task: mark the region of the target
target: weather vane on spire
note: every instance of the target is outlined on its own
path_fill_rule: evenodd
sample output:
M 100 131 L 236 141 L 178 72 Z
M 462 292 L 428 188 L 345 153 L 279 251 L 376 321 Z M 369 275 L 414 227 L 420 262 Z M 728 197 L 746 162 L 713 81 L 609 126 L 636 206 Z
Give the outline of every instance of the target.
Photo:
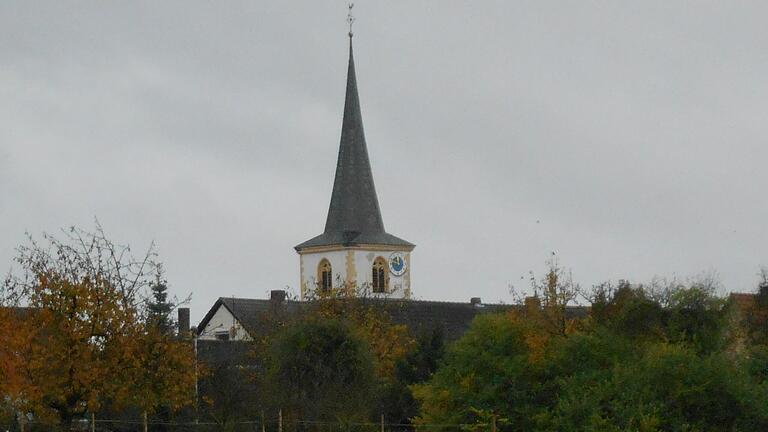
M 355 4 L 350 2 L 348 5 L 348 13 L 347 18 L 346 20 L 349 26 L 349 32 L 348 34 L 351 39 L 353 37 L 352 26 L 355 20 L 355 18 L 352 14 L 352 10 Z

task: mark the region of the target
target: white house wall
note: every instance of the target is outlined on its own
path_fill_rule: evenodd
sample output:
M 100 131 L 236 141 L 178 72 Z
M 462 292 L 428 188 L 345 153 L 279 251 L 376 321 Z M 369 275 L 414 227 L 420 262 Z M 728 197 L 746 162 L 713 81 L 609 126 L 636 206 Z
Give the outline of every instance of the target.
M 216 340 L 216 332 L 229 331 L 234 328 L 234 332 L 230 333 L 230 340 L 239 341 L 248 341 L 252 339 L 240 323 L 229 311 L 222 303 L 213 316 L 199 334 L 198 338 L 202 340 Z

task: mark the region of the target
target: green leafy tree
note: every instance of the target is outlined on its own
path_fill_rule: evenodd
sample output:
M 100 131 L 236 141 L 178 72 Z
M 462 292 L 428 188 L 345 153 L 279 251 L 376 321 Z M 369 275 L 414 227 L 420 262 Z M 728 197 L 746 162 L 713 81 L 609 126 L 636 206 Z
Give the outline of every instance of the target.
M 670 340 L 684 342 L 691 345 L 703 353 L 719 351 L 727 344 L 726 333 L 727 316 L 726 301 L 714 295 L 714 286 L 694 283 L 690 287 L 680 287 L 672 293 L 667 311 L 667 334 Z
M 606 327 L 628 337 L 645 341 L 670 341 L 690 344 L 703 352 L 711 352 L 722 348 L 727 344 L 726 331 L 728 314 L 725 301 L 715 295 L 715 286 L 711 280 L 704 279 L 685 285 L 675 281 L 667 282 L 654 282 L 655 286 L 633 286 L 622 280 L 614 291 L 608 283 L 597 286 L 592 296 L 592 317 L 595 324 Z
M 598 286 L 596 293 L 592 298 L 592 316 L 596 324 L 606 327 L 628 337 L 642 339 L 650 338 L 655 339 L 663 338 L 665 323 L 665 314 L 661 305 L 649 296 L 646 290 L 641 287 L 632 288 L 628 282 L 622 280 L 615 292 L 608 283 Z
M 437 370 L 438 363 L 443 357 L 445 350 L 445 346 L 444 333 L 442 328 L 436 328 L 418 335 L 416 339 L 414 347 L 407 353 L 405 357 L 397 362 L 396 369 L 396 375 L 398 380 L 408 384 L 413 384 L 423 382 L 429 379 L 433 373 Z
M 439 425 L 465 424 L 471 430 L 487 429 L 489 416 L 507 419 L 497 426 L 499 430 L 676 431 L 765 430 L 768 426 L 768 350 L 759 344 L 742 351 L 728 349 L 729 326 L 723 300 L 717 297 L 710 285 L 690 284 L 666 285 L 663 291 L 620 283 L 616 290 L 605 284 L 593 298 L 593 316 L 576 319 L 561 332 L 562 326 L 547 326 L 551 318 L 542 310 L 478 316 L 467 333 L 449 348 L 438 369 L 426 383 L 413 385 L 414 394 L 422 407 L 416 423 Z
M 394 379 L 384 381 L 381 385 L 379 407 L 379 412 L 383 414 L 389 423 L 394 423 L 407 426 L 419 413 L 418 403 L 414 397 L 411 389 L 411 385 L 423 383 L 429 380 L 438 367 L 438 362 L 442 359 L 445 349 L 444 335 L 441 328 L 436 328 L 430 331 L 425 331 L 417 336 L 412 347 L 406 355 L 396 363 Z
M 540 384 L 535 370 L 530 367 L 531 348 L 530 343 L 539 339 L 529 337 L 529 331 L 536 331 L 523 321 L 514 319 L 505 314 L 483 314 L 474 319 L 469 330 L 457 341 L 447 348 L 442 364 L 427 383 L 413 385 L 414 394 L 421 405 L 421 412 L 416 420 L 416 424 L 473 424 L 478 422 L 477 412 L 489 412 L 501 414 L 508 419 L 510 430 L 531 430 L 538 410 L 536 398 Z
M 200 409 L 200 413 L 204 422 L 214 422 L 217 426 L 218 430 L 225 431 L 237 430 L 237 423 L 258 418 L 260 414 L 257 397 L 262 391 L 251 378 L 250 374 L 255 370 L 261 373 L 261 367 L 253 368 L 248 355 L 250 347 L 248 342 L 221 343 L 217 341 L 198 341 L 198 350 L 207 360 L 199 384 L 199 388 L 202 398 Z
M 590 368 L 564 378 L 557 402 L 549 417 L 545 416 L 540 426 L 544 430 L 596 430 L 619 431 L 629 430 L 646 431 L 681 431 L 764 430 L 768 425 L 768 387 L 754 382 L 747 369 L 721 354 L 699 355 L 695 350 L 680 344 L 657 343 L 648 346 L 633 357 L 625 357 L 604 369 Z
M 730 307 L 731 316 L 737 319 L 741 325 L 741 330 L 743 330 L 746 342 L 751 344 L 763 346 L 768 344 L 768 268 L 762 268 L 760 274 L 760 279 L 757 285 L 757 291 L 752 302 L 746 304 L 737 302 L 729 305 Z
M 276 334 L 269 346 L 269 354 L 266 377 L 266 384 L 273 409 L 282 409 L 286 420 L 325 421 L 367 421 L 374 407 L 373 393 L 376 386 L 374 357 L 369 344 L 345 322 L 337 319 L 310 319 L 293 322 Z

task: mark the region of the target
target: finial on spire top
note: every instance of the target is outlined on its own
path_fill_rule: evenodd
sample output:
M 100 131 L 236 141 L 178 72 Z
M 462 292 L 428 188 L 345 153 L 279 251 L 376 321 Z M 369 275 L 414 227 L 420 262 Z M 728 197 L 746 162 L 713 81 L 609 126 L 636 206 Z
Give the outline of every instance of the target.
M 346 20 L 349 26 L 349 32 L 348 34 L 351 40 L 352 36 L 353 38 L 352 26 L 355 20 L 355 18 L 352 14 L 352 10 L 355 4 L 350 2 L 348 5 L 348 13 L 347 18 Z

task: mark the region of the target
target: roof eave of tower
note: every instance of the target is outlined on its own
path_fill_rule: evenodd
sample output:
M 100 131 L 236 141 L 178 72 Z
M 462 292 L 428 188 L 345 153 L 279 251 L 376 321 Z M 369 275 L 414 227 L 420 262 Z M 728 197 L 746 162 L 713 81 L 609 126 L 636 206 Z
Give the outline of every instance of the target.
M 373 248 L 380 248 L 401 249 L 409 251 L 415 249 L 415 244 L 385 232 L 368 234 L 358 233 L 323 233 L 294 247 L 297 252 L 301 252 L 307 249 L 330 247 L 348 248 L 350 247 Z

